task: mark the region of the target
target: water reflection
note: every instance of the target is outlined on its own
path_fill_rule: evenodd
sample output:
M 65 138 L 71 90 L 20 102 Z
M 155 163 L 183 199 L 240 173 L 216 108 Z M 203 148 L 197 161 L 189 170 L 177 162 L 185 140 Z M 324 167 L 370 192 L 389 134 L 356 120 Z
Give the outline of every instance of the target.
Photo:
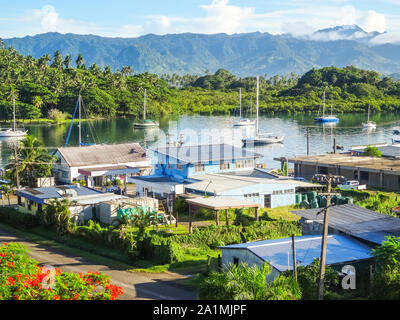
M 400 114 L 371 114 L 371 121 L 377 122 L 377 128 L 373 130 L 364 130 L 361 124 L 364 118 L 358 114 L 352 114 L 340 115 L 340 123 L 315 124 L 313 115 L 303 115 L 271 117 L 260 116 L 259 128 L 260 132 L 269 132 L 275 135 L 284 135 L 285 139 L 283 144 L 256 146 L 253 150 L 264 155 L 260 162 L 266 163 L 268 168 L 279 168 L 280 164 L 272 159 L 276 157 L 282 157 L 307 154 L 307 130 L 309 134 L 310 154 L 320 154 L 332 151 L 333 139 L 336 138 L 337 145 L 343 146 L 346 151 L 353 145 L 380 143 L 391 143 L 393 127 L 400 125 Z M 186 145 L 191 144 L 228 143 L 242 148 L 242 139 L 255 136 L 255 127 L 234 128 L 233 125 L 236 118 L 228 116 L 212 116 L 187 115 L 173 118 L 164 118 L 160 120 L 160 128 L 133 130 L 134 119 L 124 118 L 109 120 L 98 120 L 82 123 L 83 139 L 85 143 L 119 143 L 138 142 L 146 148 L 153 148 L 164 146 L 170 141 L 177 141 L 181 139 Z M 27 129 L 48 147 L 59 147 L 64 145 L 68 133 L 69 125 L 42 125 L 26 125 Z M 3 138 L 0 142 L 2 167 L 4 167 L 10 154 L 10 150 Z M 78 146 L 78 128 L 74 124 L 68 146 Z

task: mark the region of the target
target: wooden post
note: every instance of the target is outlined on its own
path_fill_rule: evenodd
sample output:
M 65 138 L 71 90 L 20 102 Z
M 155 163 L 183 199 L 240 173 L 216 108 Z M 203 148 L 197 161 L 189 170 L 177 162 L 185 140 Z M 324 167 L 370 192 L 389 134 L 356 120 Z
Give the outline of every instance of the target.
M 226 224 L 228 227 L 229 223 L 229 209 L 226 209 Z
M 336 137 L 334 137 L 333 144 L 333 150 L 334 148 L 333 153 L 336 154 L 337 145 L 336 142 Z
M 217 210 L 215 210 L 216 224 L 218 227 L 219 223 L 219 211 Z
M 193 233 L 192 220 L 192 207 L 189 203 L 189 234 L 192 234 Z
M 259 219 L 259 213 L 258 212 L 259 208 L 257 207 L 255 207 L 255 219 L 258 223 Z
M 331 199 L 331 194 L 330 196 L 331 188 L 331 184 L 332 178 L 329 174 L 328 182 L 328 186 L 327 201 L 324 218 L 323 233 L 322 246 L 320 264 L 320 270 L 318 286 L 318 300 L 323 300 L 324 289 L 325 271 L 326 256 L 327 242 L 328 228 Z
M 307 126 L 307 156 L 309 156 L 309 129 Z
M 295 240 L 295 236 L 293 233 L 292 238 L 292 243 L 293 259 L 293 275 L 296 282 L 297 282 L 297 264 L 296 257 Z

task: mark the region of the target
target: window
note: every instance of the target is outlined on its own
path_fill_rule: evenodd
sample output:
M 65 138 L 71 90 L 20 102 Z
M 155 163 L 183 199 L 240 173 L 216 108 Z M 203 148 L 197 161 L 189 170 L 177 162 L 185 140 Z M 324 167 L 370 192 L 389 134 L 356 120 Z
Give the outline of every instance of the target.
M 194 171 L 197 172 L 204 172 L 205 169 L 204 164 L 196 164 L 198 165 L 194 165 Z
M 233 263 L 236 265 L 240 264 L 239 263 L 239 258 L 237 257 L 233 257 Z
M 230 168 L 230 164 L 229 162 L 221 161 L 220 164 L 220 170 L 229 170 Z
M 322 174 L 328 174 L 328 167 L 319 167 L 319 173 Z
M 183 170 L 184 166 L 181 164 L 177 164 L 176 166 L 177 170 Z

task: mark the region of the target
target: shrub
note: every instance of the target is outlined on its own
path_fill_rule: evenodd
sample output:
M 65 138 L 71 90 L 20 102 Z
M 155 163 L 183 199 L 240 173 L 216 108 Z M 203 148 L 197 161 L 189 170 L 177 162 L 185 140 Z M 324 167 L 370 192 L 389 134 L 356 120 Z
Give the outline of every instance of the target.
M 5 244 L 0 247 L 0 300 L 114 300 L 123 294 L 122 288 L 111 284 L 108 276 L 98 272 L 88 272 L 86 275 L 81 273 L 77 274 L 62 272 L 55 267 L 54 272 L 43 267 L 39 267 L 36 261 L 28 257 L 26 249 L 23 245 L 16 243 Z
M 5 207 L 0 207 L 0 221 L 4 222 L 14 227 L 22 229 L 29 229 L 36 226 L 40 225 L 39 217 L 29 213 L 24 213 L 11 208 Z

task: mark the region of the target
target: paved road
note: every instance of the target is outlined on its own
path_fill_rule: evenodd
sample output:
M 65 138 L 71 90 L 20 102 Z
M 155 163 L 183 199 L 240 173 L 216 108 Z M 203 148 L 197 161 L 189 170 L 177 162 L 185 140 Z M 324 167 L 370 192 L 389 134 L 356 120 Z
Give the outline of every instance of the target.
M 119 300 L 145 300 L 149 299 L 160 300 L 194 300 L 198 297 L 195 292 L 187 289 L 175 284 L 175 280 L 184 278 L 184 276 L 173 273 L 162 273 L 158 274 L 142 273 L 135 273 L 117 269 L 104 265 L 99 265 L 81 257 L 69 255 L 56 250 L 50 247 L 27 241 L 2 230 L 0 230 L 0 243 L 9 242 L 17 242 L 25 244 L 30 252 L 30 256 L 41 264 L 51 265 L 67 272 L 78 272 L 99 271 L 109 275 L 112 283 L 123 288 L 124 293 Z

